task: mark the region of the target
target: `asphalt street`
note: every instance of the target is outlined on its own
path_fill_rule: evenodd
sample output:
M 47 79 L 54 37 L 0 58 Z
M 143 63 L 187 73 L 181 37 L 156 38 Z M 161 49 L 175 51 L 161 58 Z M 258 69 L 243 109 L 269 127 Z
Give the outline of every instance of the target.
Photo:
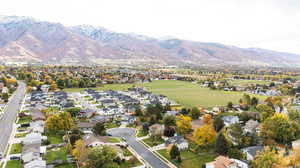
M 18 82 L 19 85 L 13 96 L 7 105 L 8 106 L 4 109 L 4 113 L 1 119 L 0 120 L 0 152 L 4 153 L 4 151 L 8 143 L 13 129 L 13 125 L 15 121 L 16 117 L 21 106 L 22 101 L 25 95 L 26 85 L 22 82 Z
M 131 128 L 114 128 L 107 131 L 113 136 L 121 138 L 124 138 L 128 144 L 130 146 L 145 160 L 154 168 L 170 168 L 167 164 L 162 161 L 155 155 L 146 148 L 145 146 L 138 142 L 134 136 L 135 134 L 135 130 Z

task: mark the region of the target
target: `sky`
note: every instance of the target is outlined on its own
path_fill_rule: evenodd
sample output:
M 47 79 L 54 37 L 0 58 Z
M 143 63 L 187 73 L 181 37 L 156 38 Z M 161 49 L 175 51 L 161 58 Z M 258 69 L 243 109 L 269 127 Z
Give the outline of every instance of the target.
M 0 11 L 0 15 L 6 15 L 29 16 L 39 20 L 62 23 L 67 26 L 71 26 L 83 24 L 87 24 L 104 27 L 110 30 L 125 33 L 133 33 L 145 35 L 153 37 L 174 37 L 182 39 L 205 42 L 214 42 L 246 48 L 251 47 L 262 48 L 300 54 L 300 0 L 1 0 Z

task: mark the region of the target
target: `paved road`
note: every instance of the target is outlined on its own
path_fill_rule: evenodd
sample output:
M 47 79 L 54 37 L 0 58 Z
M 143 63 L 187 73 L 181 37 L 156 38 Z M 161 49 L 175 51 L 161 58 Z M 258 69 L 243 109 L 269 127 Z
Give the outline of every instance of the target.
M 129 146 L 130 146 L 145 160 L 154 168 L 170 168 L 169 166 L 162 161 L 155 155 L 151 152 L 144 146 L 138 142 L 134 136 L 135 134 L 135 130 L 131 128 L 114 128 L 107 131 L 113 136 L 119 137 L 121 138 L 125 138 L 125 139 Z
M 4 151 L 9 141 L 11 133 L 13 129 L 13 123 L 14 123 L 19 110 L 21 106 L 21 103 L 25 95 L 26 85 L 22 82 L 18 82 L 19 85 L 13 96 L 7 105 L 7 106 L 4 111 L 4 113 L 1 119 L 0 120 L 0 152 L 4 153 Z

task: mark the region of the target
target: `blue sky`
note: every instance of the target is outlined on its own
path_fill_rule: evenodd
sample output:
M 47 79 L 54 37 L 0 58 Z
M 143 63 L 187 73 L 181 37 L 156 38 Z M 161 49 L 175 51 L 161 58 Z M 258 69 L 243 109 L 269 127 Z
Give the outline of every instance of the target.
M 134 33 L 157 37 L 171 36 L 183 39 L 206 42 L 215 42 L 242 47 L 257 47 L 300 54 L 300 0 L 71 0 L 28 0 L 24 1 L 16 0 L 2 0 L 0 7 L 0 15 L 7 15 L 30 16 L 40 20 L 55 22 L 59 22 L 67 26 L 82 24 L 89 24 L 104 27 L 114 31 L 128 33 Z

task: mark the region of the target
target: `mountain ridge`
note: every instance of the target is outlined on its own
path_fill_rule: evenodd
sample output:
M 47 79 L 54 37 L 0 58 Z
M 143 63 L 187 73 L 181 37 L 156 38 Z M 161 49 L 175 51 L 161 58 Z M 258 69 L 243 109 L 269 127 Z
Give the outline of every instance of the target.
M 238 66 L 252 66 L 283 67 L 300 66 L 300 55 L 257 48 L 244 48 L 216 43 L 191 41 L 174 38 L 160 39 L 132 33 L 119 33 L 111 31 L 105 28 L 88 25 L 82 25 L 67 27 L 59 23 L 54 23 L 43 21 L 38 21 L 33 18 L 13 16 L 0 16 L 0 57 L 3 62 L 24 62 L 48 64 L 81 64 L 85 65 L 94 64 L 117 63 L 125 63 L 134 64 L 145 63 L 165 65 L 190 65 L 213 66 L 223 65 Z

